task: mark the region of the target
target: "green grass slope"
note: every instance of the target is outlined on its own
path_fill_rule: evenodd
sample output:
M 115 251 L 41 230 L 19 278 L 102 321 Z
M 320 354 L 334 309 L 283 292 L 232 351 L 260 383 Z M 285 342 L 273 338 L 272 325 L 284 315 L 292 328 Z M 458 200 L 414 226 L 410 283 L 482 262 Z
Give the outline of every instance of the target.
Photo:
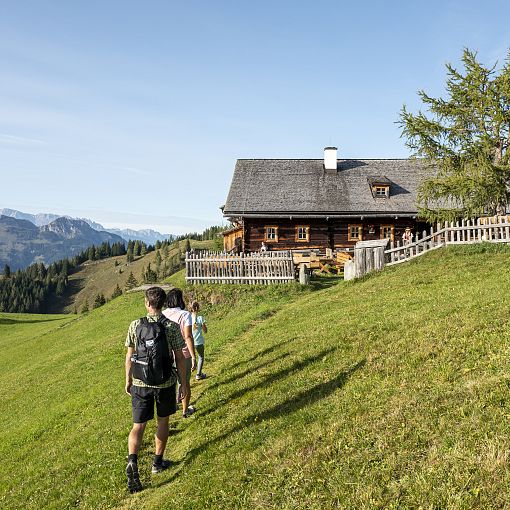
M 207 379 L 192 385 L 198 413 L 188 420 L 172 419 L 168 453 L 176 464 L 166 473 L 150 476 L 153 424 L 149 425 L 139 461 L 146 490 L 132 497 L 125 492 L 124 463 L 130 420 L 130 399 L 123 394 L 123 341 L 129 320 L 142 314 L 141 295 L 124 296 L 72 322 L 30 323 L 14 343 L 8 339 L 16 316 L 0 315 L 0 346 L 7 362 L 0 374 L 4 400 L 0 409 L 3 430 L 0 451 L 0 508 L 219 508 L 223 509 L 424 508 L 506 508 L 510 486 L 509 389 L 510 250 L 504 246 L 482 246 L 441 250 L 358 282 L 342 283 L 322 290 L 276 287 L 192 288 L 192 292 L 207 303 L 210 333 L 207 337 Z
M 79 266 L 78 270 L 69 276 L 69 287 L 61 300 L 55 301 L 53 312 L 73 313 L 75 309 L 80 313 L 86 301 L 91 309 L 96 296 L 102 293 L 108 300 L 118 284 L 123 291 L 131 271 L 139 283 L 143 281 L 142 273 L 150 263 L 153 270 L 155 266 L 156 250 L 138 258 L 130 263 L 126 263 L 126 256 L 113 257 L 93 262 L 89 261 Z M 191 240 L 191 247 L 206 249 L 212 249 L 215 241 L 201 241 Z M 168 252 L 169 259 L 178 254 L 177 243 L 173 243 Z M 180 241 L 181 251 L 185 249 L 186 241 Z

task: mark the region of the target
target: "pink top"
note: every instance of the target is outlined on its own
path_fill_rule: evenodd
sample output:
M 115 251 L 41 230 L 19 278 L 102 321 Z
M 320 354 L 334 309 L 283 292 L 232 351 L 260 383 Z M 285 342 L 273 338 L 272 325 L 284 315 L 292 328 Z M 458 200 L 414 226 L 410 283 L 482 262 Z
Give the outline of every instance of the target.
M 161 312 L 166 318 L 179 325 L 181 332 L 182 337 L 185 338 L 185 326 L 192 326 L 192 314 L 188 311 L 177 308 L 167 308 Z M 187 346 L 182 349 L 183 354 L 185 358 L 190 358 L 191 355 Z

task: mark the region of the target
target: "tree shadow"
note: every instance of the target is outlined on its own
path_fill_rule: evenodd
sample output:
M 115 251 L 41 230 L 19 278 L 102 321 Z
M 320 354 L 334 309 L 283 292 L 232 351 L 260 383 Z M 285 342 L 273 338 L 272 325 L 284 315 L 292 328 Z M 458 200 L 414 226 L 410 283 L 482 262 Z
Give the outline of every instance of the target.
M 67 319 L 65 318 L 41 319 L 37 320 L 29 320 L 4 318 L 0 318 L 0 325 L 26 324 L 39 323 L 58 321 L 61 321 Z
M 268 375 L 258 382 L 247 387 L 239 389 L 221 399 L 212 407 L 206 408 L 200 412 L 200 417 L 204 417 L 230 403 L 234 400 L 248 393 L 257 389 L 271 385 L 274 382 L 280 380 L 294 372 L 305 369 L 309 365 L 323 358 L 337 349 L 332 348 L 328 348 L 314 355 L 293 363 L 293 364 L 288 367 Z
M 207 387 L 208 392 L 209 391 L 221 385 L 229 384 L 235 381 L 243 378 L 248 375 L 256 372 L 260 369 L 268 366 L 273 364 L 278 361 L 288 356 L 290 354 L 286 352 L 281 354 L 274 358 L 272 358 L 268 361 L 260 364 L 254 367 L 246 369 L 238 374 L 234 374 L 230 376 L 225 379 L 220 380 Z
M 177 463 L 178 469 L 171 477 L 156 484 L 152 485 L 152 488 L 160 487 L 176 480 L 179 476 L 184 465 L 195 460 L 200 454 L 205 449 L 218 444 L 232 435 L 255 424 L 259 424 L 265 421 L 294 413 L 320 400 L 328 397 L 344 386 L 352 375 L 364 367 L 366 363 L 366 359 L 362 359 L 350 368 L 340 373 L 331 380 L 317 384 L 311 388 L 304 390 L 296 395 L 283 402 L 257 414 L 253 414 L 243 419 L 241 422 L 219 436 L 191 449 L 185 457 L 185 458 Z
M 256 353 L 248 359 L 240 361 L 228 366 L 229 370 L 233 370 L 253 361 L 258 358 L 264 356 L 273 352 L 280 347 L 289 343 L 288 341 L 281 341 L 276 343 L 271 346 Z

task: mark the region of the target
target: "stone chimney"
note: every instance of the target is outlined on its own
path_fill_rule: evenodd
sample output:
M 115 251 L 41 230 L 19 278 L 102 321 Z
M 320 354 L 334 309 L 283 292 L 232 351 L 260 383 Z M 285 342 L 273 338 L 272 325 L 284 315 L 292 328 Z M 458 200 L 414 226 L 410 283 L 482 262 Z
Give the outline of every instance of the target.
M 325 147 L 324 150 L 324 166 L 325 170 L 332 170 L 336 171 L 337 169 L 337 147 Z

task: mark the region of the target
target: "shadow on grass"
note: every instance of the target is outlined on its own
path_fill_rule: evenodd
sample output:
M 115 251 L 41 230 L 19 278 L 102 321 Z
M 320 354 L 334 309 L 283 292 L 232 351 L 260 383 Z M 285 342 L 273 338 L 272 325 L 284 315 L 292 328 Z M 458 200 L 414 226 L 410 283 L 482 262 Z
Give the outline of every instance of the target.
M 41 323 L 56 321 L 61 321 L 67 319 L 65 318 L 60 318 L 46 319 L 34 320 L 12 319 L 0 318 L 0 325 L 24 324 Z
M 200 412 L 200 417 L 206 416 L 216 410 L 221 409 L 228 404 L 247 393 L 270 385 L 275 382 L 280 380 L 293 373 L 301 370 L 323 358 L 337 349 L 333 348 L 328 348 L 316 354 L 295 362 L 288 367 L 277 371 L 268 375 L 258 382 L 247 387 L 239 389 L 227 395 L 215 403 L 214 407 L 207 408 Z
M 315 291 L 326 289 L 338 284 L 344 281 L 342 277 L 336 276 L 314 276 L 310 281 L 310 287 Z
M 345 385 L 351 376 L 364 367 L 367 359 L 363 359 L 348 369 L 340 373 L 331 380 L 317 384 L 311 388 L 302 391 L 281 403 L 259 413 L 251 415 L 241 420 L 239 424 L 231 428 L 219 436 L 191 449 L 184 459 L 178 463 L 178 470 L 169 478 L 151 486 L 153 488 L 161 487 L 174 481 L 178 478 L 184 465 L 194 461 L 200 454 L 203 451 L 210 447 L 217 445 L 231 436 L 253 425 L 257 425 L 265 421 L 283 416 L 292 414 L 320 400 L 328 397 Z
M 240 361 L 228 366 L 229 370 L 234 370 L 251 362 L 260 357 L 264 356 L 273 352 L 283 345 L 290 343 L 286 341 L 281 341 L 270 346 L 256 353 L 249 358 L 245 360 Z
M 269 366 L 282 359 L 290 355 L 286 352 L 279 355 L 273 358 L 254 367 L 247 369 L 242 372 L 232 375 L 226 378 L 212 384 L 207 387 L 207 392 L 219 386 L 232 383 L 233 382 L 243 378 L 248 375 L 252 374 L 265 367 Z

